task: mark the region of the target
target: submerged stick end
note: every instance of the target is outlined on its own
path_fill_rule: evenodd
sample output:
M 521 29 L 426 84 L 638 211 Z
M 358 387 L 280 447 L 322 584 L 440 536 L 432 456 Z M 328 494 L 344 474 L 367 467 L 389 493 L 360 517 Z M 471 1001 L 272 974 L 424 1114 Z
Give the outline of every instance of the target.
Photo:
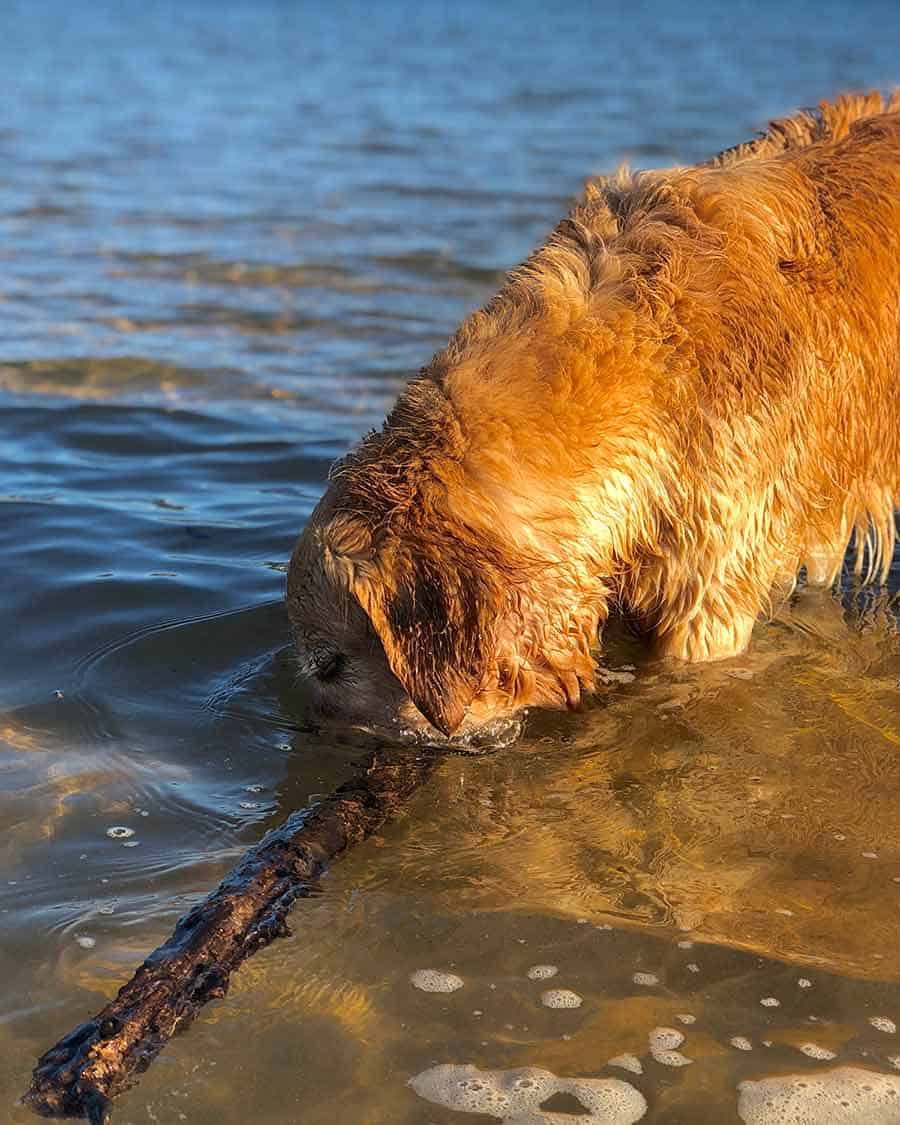
M 86 1117 L 90 1125 L 109 1125 L 112 1114 L 112 1100 L 98 1090 L 92 1090 L 83 1094 L 82 1101 Z

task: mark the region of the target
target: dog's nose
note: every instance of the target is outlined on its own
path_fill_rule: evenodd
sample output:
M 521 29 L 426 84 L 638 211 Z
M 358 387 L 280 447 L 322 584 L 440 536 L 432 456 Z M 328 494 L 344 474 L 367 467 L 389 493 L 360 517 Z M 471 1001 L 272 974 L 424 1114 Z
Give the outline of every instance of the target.
M 332 651 L 320 655 L 315 658 L 314 674 L 319 681 L 327 683 L 338 679 L 344 670 L 346 663 L 346 657 L 342 652 Z

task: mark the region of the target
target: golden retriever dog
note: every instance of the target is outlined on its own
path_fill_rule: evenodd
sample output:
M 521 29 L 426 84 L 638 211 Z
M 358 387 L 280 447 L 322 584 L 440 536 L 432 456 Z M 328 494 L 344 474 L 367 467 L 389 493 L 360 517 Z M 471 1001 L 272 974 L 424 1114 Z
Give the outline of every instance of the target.
M 589 183 L 582 199 L 492 300 L 464 321 L 448 344 L 406 389 L 382 426 L 339 463 L 292 556 L 286 595 L 301 675 L 323 713 L 450 736 L 531 707 L 574 708 L 593 685 L 598 634 L 611 611 L 620 612 L 663 654 L 691 662 L 730 658 L 747 647 L 755 620 L 805 567 L 809 582 L 834 582 L 852 537 L 862 578 L 884 580 L 892 560 L 900 487 L 900 97 L 851 95 L 773 124 L 765 135 L 698 166 L 617 176 Z

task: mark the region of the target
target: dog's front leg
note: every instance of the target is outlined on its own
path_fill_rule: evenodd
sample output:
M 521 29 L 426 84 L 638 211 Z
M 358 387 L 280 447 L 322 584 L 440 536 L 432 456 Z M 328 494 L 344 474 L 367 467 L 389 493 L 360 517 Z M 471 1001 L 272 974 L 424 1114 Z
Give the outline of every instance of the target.
M 737 656 L 747 648 L 758 615 L 747 611 L 744 598 L 736 591 L 718 590 L 714 592 L 707 591 L 686 615 L 664 623 L 657 629 L 655 646 L 658 656 L 670 656 L 689 662 L 715 661 Z

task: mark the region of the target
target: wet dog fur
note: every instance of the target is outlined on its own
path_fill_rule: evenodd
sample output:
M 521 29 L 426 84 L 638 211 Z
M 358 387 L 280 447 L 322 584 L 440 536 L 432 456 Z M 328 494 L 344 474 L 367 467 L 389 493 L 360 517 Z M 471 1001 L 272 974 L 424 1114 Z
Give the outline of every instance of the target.
M 598 631 L 613 610 L 625 615 L 662 654 L 694 662 L 732 657 L 747 647 L 754 622 L 805 568 L 810 582 L 833 583 L 854 535 L 857 570 L 865 580 L 884 578 L 892 560 L 900 486 L 900 99 L 851 95 L 773 124 L 765 135 L 699 166 L 593 180 L 566 219 L 485 307 L 471 315 L 402 395 L 384 424 L 334 468 L 328 489 L 306 526 L 290 562 L 287 599 L 301 675 L 321 710 L 357 720 L 435 728 L 449 736 L 527 707 L 575 707 L 593 684 Z

